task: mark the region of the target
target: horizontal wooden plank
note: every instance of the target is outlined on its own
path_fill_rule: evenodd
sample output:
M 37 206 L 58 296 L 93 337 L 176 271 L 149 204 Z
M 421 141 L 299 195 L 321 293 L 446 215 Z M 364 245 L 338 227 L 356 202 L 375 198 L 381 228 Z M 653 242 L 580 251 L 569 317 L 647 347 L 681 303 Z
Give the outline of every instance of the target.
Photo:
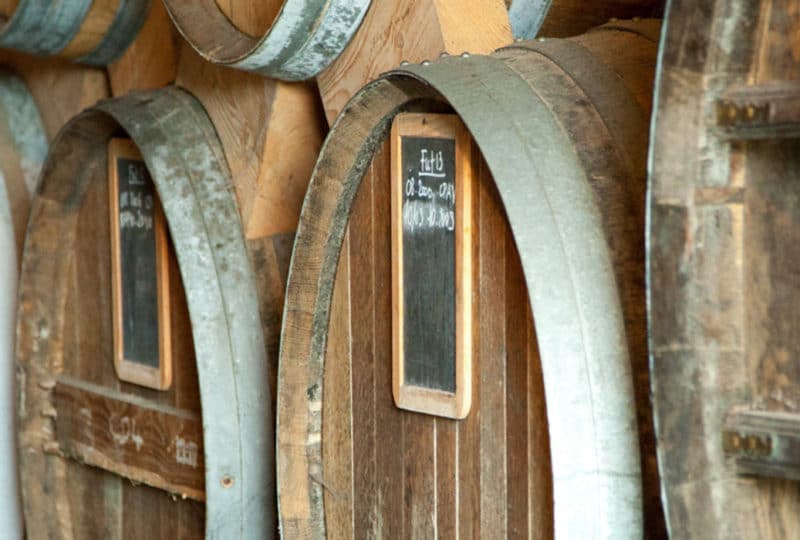
M 179 495 L 201 501 L 205 499 L 203 446 L 201 417 L 192 412 L 155 404 L 139 397 L 119 392 L 70 377 L 60 376 L 54 390 L 54 401 L 56 412 L 56 434 L 60 452 L 67 456 L 141 483 L 147 484 Z

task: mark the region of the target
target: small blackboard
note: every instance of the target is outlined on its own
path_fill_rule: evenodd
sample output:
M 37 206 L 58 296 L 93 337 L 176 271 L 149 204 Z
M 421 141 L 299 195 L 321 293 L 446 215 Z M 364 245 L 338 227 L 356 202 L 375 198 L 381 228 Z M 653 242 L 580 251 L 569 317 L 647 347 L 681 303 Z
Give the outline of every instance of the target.
M 463 418 L 469 410 L 471 374 L 471 247 L 470 232 L 471 210 L 469 153 L 464 151 L 470 139 L 455 115 L 403 114 L 395 119 L 392 138 L 393 302 L 394 360 L 394 391 L 396 404 L 402 408 L 453 418 Z
M 109 145 L 109 176 L 112 276 L 112 300 L 114 315 L 115 365 L 119 379 L 153 388 L 166 389 L 171 385 L 171 368 L 170 349 L 167 242 L 165 222 L 153 181 L 141 156 L 132 141 L 125 139 L 113 139 Z

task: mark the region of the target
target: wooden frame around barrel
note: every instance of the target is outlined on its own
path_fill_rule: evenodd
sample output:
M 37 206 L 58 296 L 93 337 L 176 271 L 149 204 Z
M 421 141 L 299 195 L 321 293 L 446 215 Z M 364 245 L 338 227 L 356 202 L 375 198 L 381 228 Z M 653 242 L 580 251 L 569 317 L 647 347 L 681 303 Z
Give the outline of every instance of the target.
M 365 15 L 371 0 L 286 0 L 267 33 L 259 39 L 251 37 L 235 26 L 220 9 L 214 0 L 163 0 L 169 13 L 181 33 L 197 52 L 209 61 L 285 80 L 302 80 L 312 78 L 330 64 L 348 44 Z
M 266 355 L 256 286 L 225 159 L 213 127 L 199 103 L 183 90 L 171 88 L 105 101 L 75 118 L 63 129 L 54 144 L 42 174 L 42 182 L 33 205 L 21 280 L 17 352 L 21 380 L 19 442 L 25 509 L 30 537 L 74 536 L 69 510 L 59 498 L 66 495 L 65 459 L 59 455 L 54 416 L 50 413 L 56 376 L 64 360 L 63 312 L 68 288 L 65 266 L 70 258 L 78 210 L 89 183 L 97 177 L 105 178 L 107 140 L 123 128 L 139 147 L 160 195 L 176 250 L 189 307 L 202 406 L 205 460 L 206 538 L 268 538 L 274 535 L 273 427 L 262 419 L 272 417 Z
M 383 141 L 396 114 L 407 111 L 418 112 L 454 108 L 471 132 L 493 175 L 520 253 L 536 327 L 545 383 L 553 475 L 556 537 L 577 538 L 622 534 L 641 537 L 639 456 L 625 326 L 602 217 L 583 163 L 577 158 L 568 133 L 585 125 L 576 119 L 596 118 L 592 113 L 572 115 L 575 126 L 563 127 L 545 100 L 532 90 L 518 50 L 504 50 L 492 56 L 465 55 L 399 69 L 371 84 L 356 95 L 334 125 L 324 147 L 307 195 L 295 246 L 286 303 L 279 374 L 278 413 L 278 477 L 281 526 L 285 535 L 320 539 L 326 534 L 324 490 L 337 494 L 325 481 L 322 454 L 322 401 L 326 343 L 337 263 L 353 202 L 376 147 Z M 614 86 L 590 96 L 604 103 L 603 134 L 619 149 L 626 149 L 626 142 L 638 143 L 639 152 L 610 152 L 621 177 L 638 174 L 640 203 L 620 215 L 639 215 L 639 232 L 643 231 L 644 171 L 644 142 L 647 137 L 647 106 L 636 103 L 618 75 L 589 54 L 581 44 L 550 40 L 514 46 L 533 49 L 564 70 L 558 77 L 568 77 L 584 91 L 599 78 Z M 637 321 L 637 368 L 644 362 L 644 293 L 642 244 L 637 243 L 638 272 L 631 277 L 633 304 L 631 319 Z M 658 24 L 635 32 L 648 37 L 652 73 Z M 649 102 L 652 78 L 642 77 L 642 101 Z M 538 126 L 553 137 L 543 140 L 530 126 Z M 569 96 L 559 107 L 576 106 Z M 547 99 L 559 99 L 556 90 Z

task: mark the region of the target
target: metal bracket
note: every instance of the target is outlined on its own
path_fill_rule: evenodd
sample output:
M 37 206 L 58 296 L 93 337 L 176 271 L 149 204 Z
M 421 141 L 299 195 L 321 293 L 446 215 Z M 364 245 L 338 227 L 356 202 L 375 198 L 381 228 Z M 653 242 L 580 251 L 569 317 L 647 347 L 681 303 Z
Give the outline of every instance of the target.
M 726 140 L 746 140 L 800 138 L 800 83 L 783 82 L 764 85 L 746 86 L 730 88 L 716 103 L 716 131 L 719 137 Z
M 750 410 L 738 408 L 732 410 L 727 417 L 722 432 L 722 444 L 725 454 L 734 459 L 739 474 L 795 479 L 800 480 L 800 414 Z

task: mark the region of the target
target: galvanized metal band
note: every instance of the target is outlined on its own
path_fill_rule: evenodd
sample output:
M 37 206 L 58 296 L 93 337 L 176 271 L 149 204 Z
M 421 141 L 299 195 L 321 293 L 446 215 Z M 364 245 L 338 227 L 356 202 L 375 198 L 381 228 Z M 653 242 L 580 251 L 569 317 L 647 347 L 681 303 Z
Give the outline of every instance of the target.
M 46 157 L 48 149 L 48 143 L 42 119 L 37 106 L 24 81 L 17 76 L 5 70 L 0 70 L 0 104 L 5 114 L 20 160 L 26 192 L 30 199 L 34 194 L 42 165 Z
M 273 431 L 262 419 L 271 417 L 271 399 L 266 368 L 267 362 L 255 281 L 223 152 L 212 124 L 199 102 L 183 90 L 167 89 L 100 103 L 98 108 L 114 117 L 138 145 L 156 184 L 173 239 L 186 292 L 192 324 L 202 405 L 206 472 L 207 538 L 268 538 L 274 535 L 274 475 L 270 451 L 273 446 Z
M 443 95 L 462 117 L 482 150 L 502 196 L 521 257 L 537 327 L 545 381 L 554 477 L 556 534 L 561 538 L 608 536 L 636 537 L 642 534 L 639 459 L 631 377 L 621 306 L 600 217 L 592 192 L 569 141 L 547 107 L 525 81 L 498 59 L 474 56 L 468 59 L 448 58 L 427 66 L 413 66 L 390 74 L 363 89 L 353 98 L 332 128 L 311 181 L 299 227 L 287 295 L 279 380 L 298 381 L 308 376 L 308 388 L 318 388 L 314 396 L 298 396 L 283 390 L 278 395 L 278 471 L 291 489 L 307 486 L 308 512 L 299 512 L 297 503 L 280 512 L 283 534 L 322 538 L 325 534 L 321 489 L 312 474 L 322 474 L 319 444 L 302 446 L 302 441 L 318 440 L 322 422 L 303 400 L 320 399 L 330 304 L 337 262 L 352 201 L 377 144 L 384 138 L 393 117 L 402 110 L 417 108 Z M 551 134 L 550 139 L 536 136 L 540 132 Z
M 536 37 L 553 0 L 514 0 L 509 8 L 509 17 L 513 33 L 516 38 L 525 39 L 532 39 Z
M 165 0 L 165 4 L 173 20 L 181 33 L 200 55 L 210 61 L 286 80 L 300 80 L 312 78 L 329 65 L 342 51 L 355 33 L 367 11 L 371 0 L 287 0 L 267 33 L 258 40 L 249 37 L 235 27 L 219 9 L 214 0 L 204 0 L 198 4 L 192 5 L 174 0 Z M 210 18 L 219 38 L 213 45 L 207 35 L 209 24 L 206 20 Z M 196 25 L 193 20 L 204 20 L 203 24 Z
M 145 21 L 151 6 L 151 0 L 121 0 L 120 4 L 114 19 L 96 48 L 89 53 L 77 59 L 78 62 L 91 65 L 104 66 L 112 63 L 120 57 L 135 39 Z
M 621 158 L 626 164 L 631 177 L 638 176 L 646 172 L 646 159 L 643 153 L 632 151 L 648 138 L 649 130 L 649 119 L 621 77 L 614 69 L 598 60 L 589 50 L 575 41 L 560 39 L 549 39 L 543 42 L 531 41 L 520 42 L 500 50 L 500 56 L 503 50 L 524 49 L 537 52 L 552 61 L 574 81 L 586 95 L 602 119 L 604 124 L 622 152 Z M 522 77 L 533 78 L 536 74 L 532 71 Z
M 589 182 L 575 157 L 573 144 L 565 135 L 546 103 L 531 91 L 529 84 L 497 58 L 473 56 L 466 60 L 445 60 L 433 66 L 412 66 L 402 71 L 424 80 L 442 94 L 461 116 L 483 153 L 501 195 L 522 262 L 535 320 L 545 386 L 553 471 L 556 538 L 626 538 L 642 536 L 641 485 L 634 398 L 622 310 L 602 222 Z
M 93 1 L 91 0 L 21 0 L 10 19 L 0 32 L 0 47 L 9 48 L 40 55 L 55 55 L 67 46 L 77 34 Z

